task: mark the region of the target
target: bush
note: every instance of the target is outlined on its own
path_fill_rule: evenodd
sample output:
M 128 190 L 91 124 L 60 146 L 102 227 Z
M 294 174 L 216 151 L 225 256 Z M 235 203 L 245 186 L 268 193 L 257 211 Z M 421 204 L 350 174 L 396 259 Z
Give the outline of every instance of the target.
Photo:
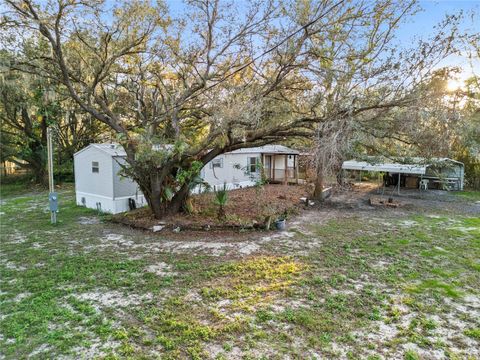
M 32 183 L 34 180 L 34 176 L 31 172 L 27 172 L 25 173 L 15 174 L 11 174 L 6 176 L 2 174 L 1 177 L 1 183 L 2 185 L 21 184 L 25 184 Z
M 226 183 L 224 183 L 223 188 L 218 190 L 215 190 L 215 204 L 219 206 L 218 211 L 218 219 L 223 220 L 226 218 L 225 207 L 226 204 L 228 200 L 228 192 Z
M 74 182 L 73 160 L 70 160 L 60 165 L 55 164 L 54 167 L 54 178 L 55 182 L 59 183 L 68 182 Z

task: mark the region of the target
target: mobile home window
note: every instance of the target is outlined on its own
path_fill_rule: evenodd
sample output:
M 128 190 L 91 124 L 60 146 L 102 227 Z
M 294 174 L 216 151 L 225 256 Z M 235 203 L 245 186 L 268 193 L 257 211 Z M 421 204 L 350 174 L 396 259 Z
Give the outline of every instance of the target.
M 213 159 L 211 163 L 211 168 L 223 168 L 223 159 L 219 158 L 221 159 Z
M 99 173 L 99 162 L 92 162 L 92 173 Z
M 255 157 L 250 157 L 248 161 L 248 168 L 250 173 L 256 173 L 258 169 L 257 168 L 257 158 Z

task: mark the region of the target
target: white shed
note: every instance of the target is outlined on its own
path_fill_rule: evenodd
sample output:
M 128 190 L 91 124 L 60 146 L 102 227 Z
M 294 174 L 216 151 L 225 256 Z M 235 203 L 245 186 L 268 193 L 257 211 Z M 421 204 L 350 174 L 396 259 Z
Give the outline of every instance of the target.
M 145 199 L 137 184 L 133 180 L 119 175 L 121 168 L 121 164 L 125 164 L 125 158 L 126 154 L 124 150 L 120 145 L 114 144 L 90 144 L 90 145 L 74 154 L 75 189 L 76 193 L 76 204 L 90 208 L 113 214 L 123 212 L 129 210 L 129 199 L 133 199 L 138 207 L 146 205 Z
M 121 164 L 125 163 L 126 152 L 119 144 L 92 144 L 74 154 L 76 204 L 114 214 L 129 210 L 129 199 L 133 199 L 137 207 L 146 205 L 146 201 L 138 186 L 133 180 L 120 176 Z M 281 183 L 298 182 L 298 151 L 289 148 L 281 145 L 267 145 L 261 147 L 247 148 L 221 154 L 205 165 L 201 171 L 201 177 L 214 189 L 223 187 L 224 182 L 228 189 L 232 189 L 253 186 L 261 175 L 262 168 L 268 181 L 275 183 Z

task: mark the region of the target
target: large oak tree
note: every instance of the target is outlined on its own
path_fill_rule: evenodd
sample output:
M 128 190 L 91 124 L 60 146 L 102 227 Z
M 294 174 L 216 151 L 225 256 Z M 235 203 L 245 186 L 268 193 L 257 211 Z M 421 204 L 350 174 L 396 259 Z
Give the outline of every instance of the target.
M 223 152 L 270 143 L 289 136 L 305 135 L 312 120 L 292 116 L 291 98 L 309 84 L 301 72 L 304 44 L 311 36 L 310 25 L 323 18 L 344 1 L 320 1 L 312 11 L 310 20 L 299 28 L 291 23 L 275 2 L 251 2 L 240 9 L 217 1 L 191 1 L 180 19 L 170 17 L 164 5 L 138 1 L 117 4 L 114 9 L 108 9 L 106 4 L 98 1 L 58 1 L 45 4 L 9 0 L 8 22 L 11 26 L 10 30 L 29 35 L 39 33 L 50 43 L 51 54 L 43 59 L 49 65 L 25 64 L 24 70 L 61 82 L 73 100 L 85 111 L 114 130 L 127 153 L 128 168 L 126 172 L 137 181 L 156 217 L 181 210 L 188 193 L 190 182 L 204 164 Z

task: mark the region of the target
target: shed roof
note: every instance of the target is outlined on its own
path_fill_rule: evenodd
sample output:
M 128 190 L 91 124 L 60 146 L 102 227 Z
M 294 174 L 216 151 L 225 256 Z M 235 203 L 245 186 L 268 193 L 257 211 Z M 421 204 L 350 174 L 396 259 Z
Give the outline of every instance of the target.
M 124 149 L 121 145 L 114 143 L 104 143 L 100 144 L 96 143 L 93 143 L 75 153 L 74 156 L 75 156 L 84 151 L 88 149 L 93 148 L 97 149 L 106 153 L 113 157 L 118 156 L 122 157 L 126 156 L 126 153 Z

